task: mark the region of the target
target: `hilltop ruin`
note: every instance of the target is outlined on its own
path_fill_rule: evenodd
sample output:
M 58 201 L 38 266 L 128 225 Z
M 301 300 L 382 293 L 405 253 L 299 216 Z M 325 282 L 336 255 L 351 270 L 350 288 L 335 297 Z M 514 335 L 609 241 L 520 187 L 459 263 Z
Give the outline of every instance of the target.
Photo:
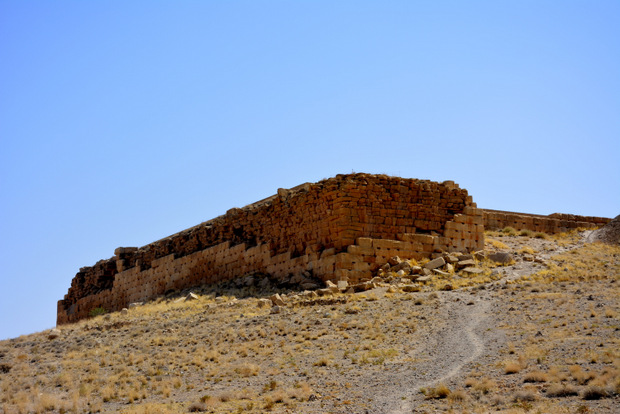
M 563 215 L 541 216 L 479 209 L 465 190 L 449 180 L 442 183 L 380 175 L 353 174 L 341 175 L 312 184 L 306 183 L 291 189 L 279 189 L 275 195 L 242 208 L 232 208 L 224 215 L 142 247 L 118 247 L 112 258 L 100 261 L 93 266 L 81 268 L 74 278 L 67 294 L 58 303 L 57 324 L 70 323 L 87 317 L 92 309 L 100 307 L 110 311 L 120 310 L 132 303 L 153 299 L 168 292 L 253 275 L 260 277 L 268 275 L 282 279 L 311 276 L 322 280 L 358 282 L 370 279 L 376 270 L 394 256 L 421 259 L 443 251 L 474 251 L 484 248 L 484 227 L 527 229 L 552 233 L 579 227 L 595 227 L 605 224 L 610 219 Z

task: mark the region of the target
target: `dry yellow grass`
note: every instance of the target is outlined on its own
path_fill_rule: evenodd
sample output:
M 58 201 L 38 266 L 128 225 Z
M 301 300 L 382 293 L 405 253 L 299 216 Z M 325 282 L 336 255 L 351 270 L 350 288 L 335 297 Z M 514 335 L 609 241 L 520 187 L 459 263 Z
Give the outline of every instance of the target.
M 503 412 L 575 412 L 580 407 L 593 407 L 587 398 L 603 398 L 597 403 L 610 405 L 611 397 L 620 393 L 620 340 L 616 333 L 620 326 L 620 248 L 593 243 L 554 257 L 534 274 L 498 285 L 488 284 L 504 278 L 503 268 L 483 260 L 477 264 L 484 270 L 479 275 L 436 275 L 417 292 L 385 294 L 381 289 L 361 294 L 335 296 L 344 301 L 327 304 L 288 304 L 282 314 L 271 314 L 269 309 L 258 307 L 256 298 L 244 298 L 245 291 L 215 287 L 203 290 L 196 301 L 175 303 L 171 297 L 129 310 L 129 315 L 109 314 L 62 327 L 62 336 L 51 341 L 44 332 L 0 342 L 0 413 L 54 412 L 176 413 L 202 409 L 208 412 L 355 412 L 373 409 L 370 379 L 389 377 L 391 368 L 417 366 L 418 350 L 434 325 L 441 327 L 443 322 L 437 316 L 444 300 L 450 300 L 452 292 L 433 293 L 449 283 L 456 293 L 466 290 L 474 297 L 481 292 L 495 300 L 499 308 L 492 310 L 502 322 L 494 328 L 505 333 L 507 342 L 493 356 L 493 362 L 476 366 L 472 375 L 429 387 L 425 407 L 456 412 L 482 412 L 499 409 Z M 533 250 L 541 251 L 536 243 L 573 246 L 575 234 L 541 240 L 513 236 L 504 238 L 531 245 Z

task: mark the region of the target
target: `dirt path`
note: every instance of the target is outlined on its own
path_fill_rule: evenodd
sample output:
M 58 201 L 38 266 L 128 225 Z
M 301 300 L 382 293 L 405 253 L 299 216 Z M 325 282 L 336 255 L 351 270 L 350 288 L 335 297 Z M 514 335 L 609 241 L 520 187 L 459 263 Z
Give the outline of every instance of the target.
M 410 413 L 423 397 L 419 389 L 435 386 L 440 383 L 446 382 L 460 374 L 464 367 L 478 359 L 495 335 L 486 329 L 485 322 L 489 319 L 488 315 L 492 300 L 489 295 L 481 295 L 477 297 L 468 292 L 439 292 L 439 305 L 441 326 L 426 333 L 423 342 L 426 346 L 416 353 L 416 363 L 406 369 L 400 377 L 400 382 L 391 391 L 392 397 L 383 399 L 382 407 L 377 407 L 377 412 L 394 413 Z
M 474 367 L 475 363 L 483 364 L 493 359 L 505 341 L 503 333 L 498 328 L 500 320 L 498 298 L 502 298 L 497 293 L 503 284 L 540 270 L 542 266 L 534 262 L 518 260 L 516 264 L 502 268 L 503 278 L 488 284 L 484 290 L 468 290 L 448 292 L 438 292 L 439 303 L 437 318 L 429 323 L 418 342 L 422 347 L 414 353 L 416 359 L 414 363 L 407 364 L 393 375 L 389 384 L 376 384 L 379 391 L 374 403 L 373 413 L 391 413 L 396 414 L 416 412 L 416 407 L 424 403 L 424 395 L 419 391 L 423 388 L 433 387 L 440 384 L 453 385 Z M 549 260 L 551 255 L 573 249 L 583 244 L 584 237 L 577 244 L 563 247 L 555 246 L 551 254 L 544 251 L 543 246 L 552 242 L 534 240 L 541 259 Z

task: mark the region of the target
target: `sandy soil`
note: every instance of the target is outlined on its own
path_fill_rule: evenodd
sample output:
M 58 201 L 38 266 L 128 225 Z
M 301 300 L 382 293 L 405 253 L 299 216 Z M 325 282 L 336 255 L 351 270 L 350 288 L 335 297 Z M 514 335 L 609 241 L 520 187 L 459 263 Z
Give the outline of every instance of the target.
M 364 292 L 289 303 L 278 314 L 257 306 L 257 299 L 235 290 L 202 290 L 198 301 L 179 303 L 175 297 L 130 310 L 126 315 L 117 313 L 62 327 L 59 333 L 48 331 L 0 342 L 0 413 L 57 412 L 112 412 L 138 413 L 219 412 L 346 413 L 521 412 L 616 413 L 620 403 L 620 249 L 584 244 L 587 234 L 542 239 L 489 233 L 487 249 L 511 252 L 515 260 L 511 265 L 494 267 L 489 276 L 467 287 L 450 291 L 437 290 L 445 282 L 421 285 L 419 292 L 388 292 L 389 284 Z M 557 388 L 574 392 L 556 397 Z M 586 399 L 592 392 L 599 390 L 598 399 Z

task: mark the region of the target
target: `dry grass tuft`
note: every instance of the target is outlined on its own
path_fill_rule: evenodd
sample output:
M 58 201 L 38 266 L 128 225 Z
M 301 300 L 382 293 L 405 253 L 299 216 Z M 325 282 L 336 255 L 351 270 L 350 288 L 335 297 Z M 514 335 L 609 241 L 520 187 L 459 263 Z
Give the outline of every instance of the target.
M 537 400 L 538 396 L 537 395 L 534 391 L 530 390 L 523 390 L 516 392 L 513 396 L 513 402 L 531 402 Z
M 436 387 L 426 388 L 422 389 L 421 391 L 425 396 L 426 399 L 444 399 L 448 397 L 451 393 L 450 389 L 446 385 L 442 383 Z
M 564 385 L 560 384 L 553 384 L 546 390 L 546 396 L 550 398 L 560 398 L 574 396 L 579 395 L 579 389 L 572 385 L 568 384 Z
M 589 386 L 584 390 L 582 394 L 582 398 L 585 400 L 598 400 L 604 398 L 608 398 L 609 394 L 603 387 L 591 385 L 592 386 Z
M 485 237 L 485 244 L 487 244 L 495 248 L 495 249 L 504 250 L 508 250 L 509 246 L 504 243 L 500 241 L 487 237 L 486 239 Z
M 517 373 L 521 371 L 522 367 L 520 363 L 515 361 L 506 361 L 504 364 L 504 373 L 508 375 Z
M 525 374 L 524 378 L 524 382 L 527 383 L 543 383 L 549 381 L 549 376 L 547 373 L 540 371 L 535 371 Z

